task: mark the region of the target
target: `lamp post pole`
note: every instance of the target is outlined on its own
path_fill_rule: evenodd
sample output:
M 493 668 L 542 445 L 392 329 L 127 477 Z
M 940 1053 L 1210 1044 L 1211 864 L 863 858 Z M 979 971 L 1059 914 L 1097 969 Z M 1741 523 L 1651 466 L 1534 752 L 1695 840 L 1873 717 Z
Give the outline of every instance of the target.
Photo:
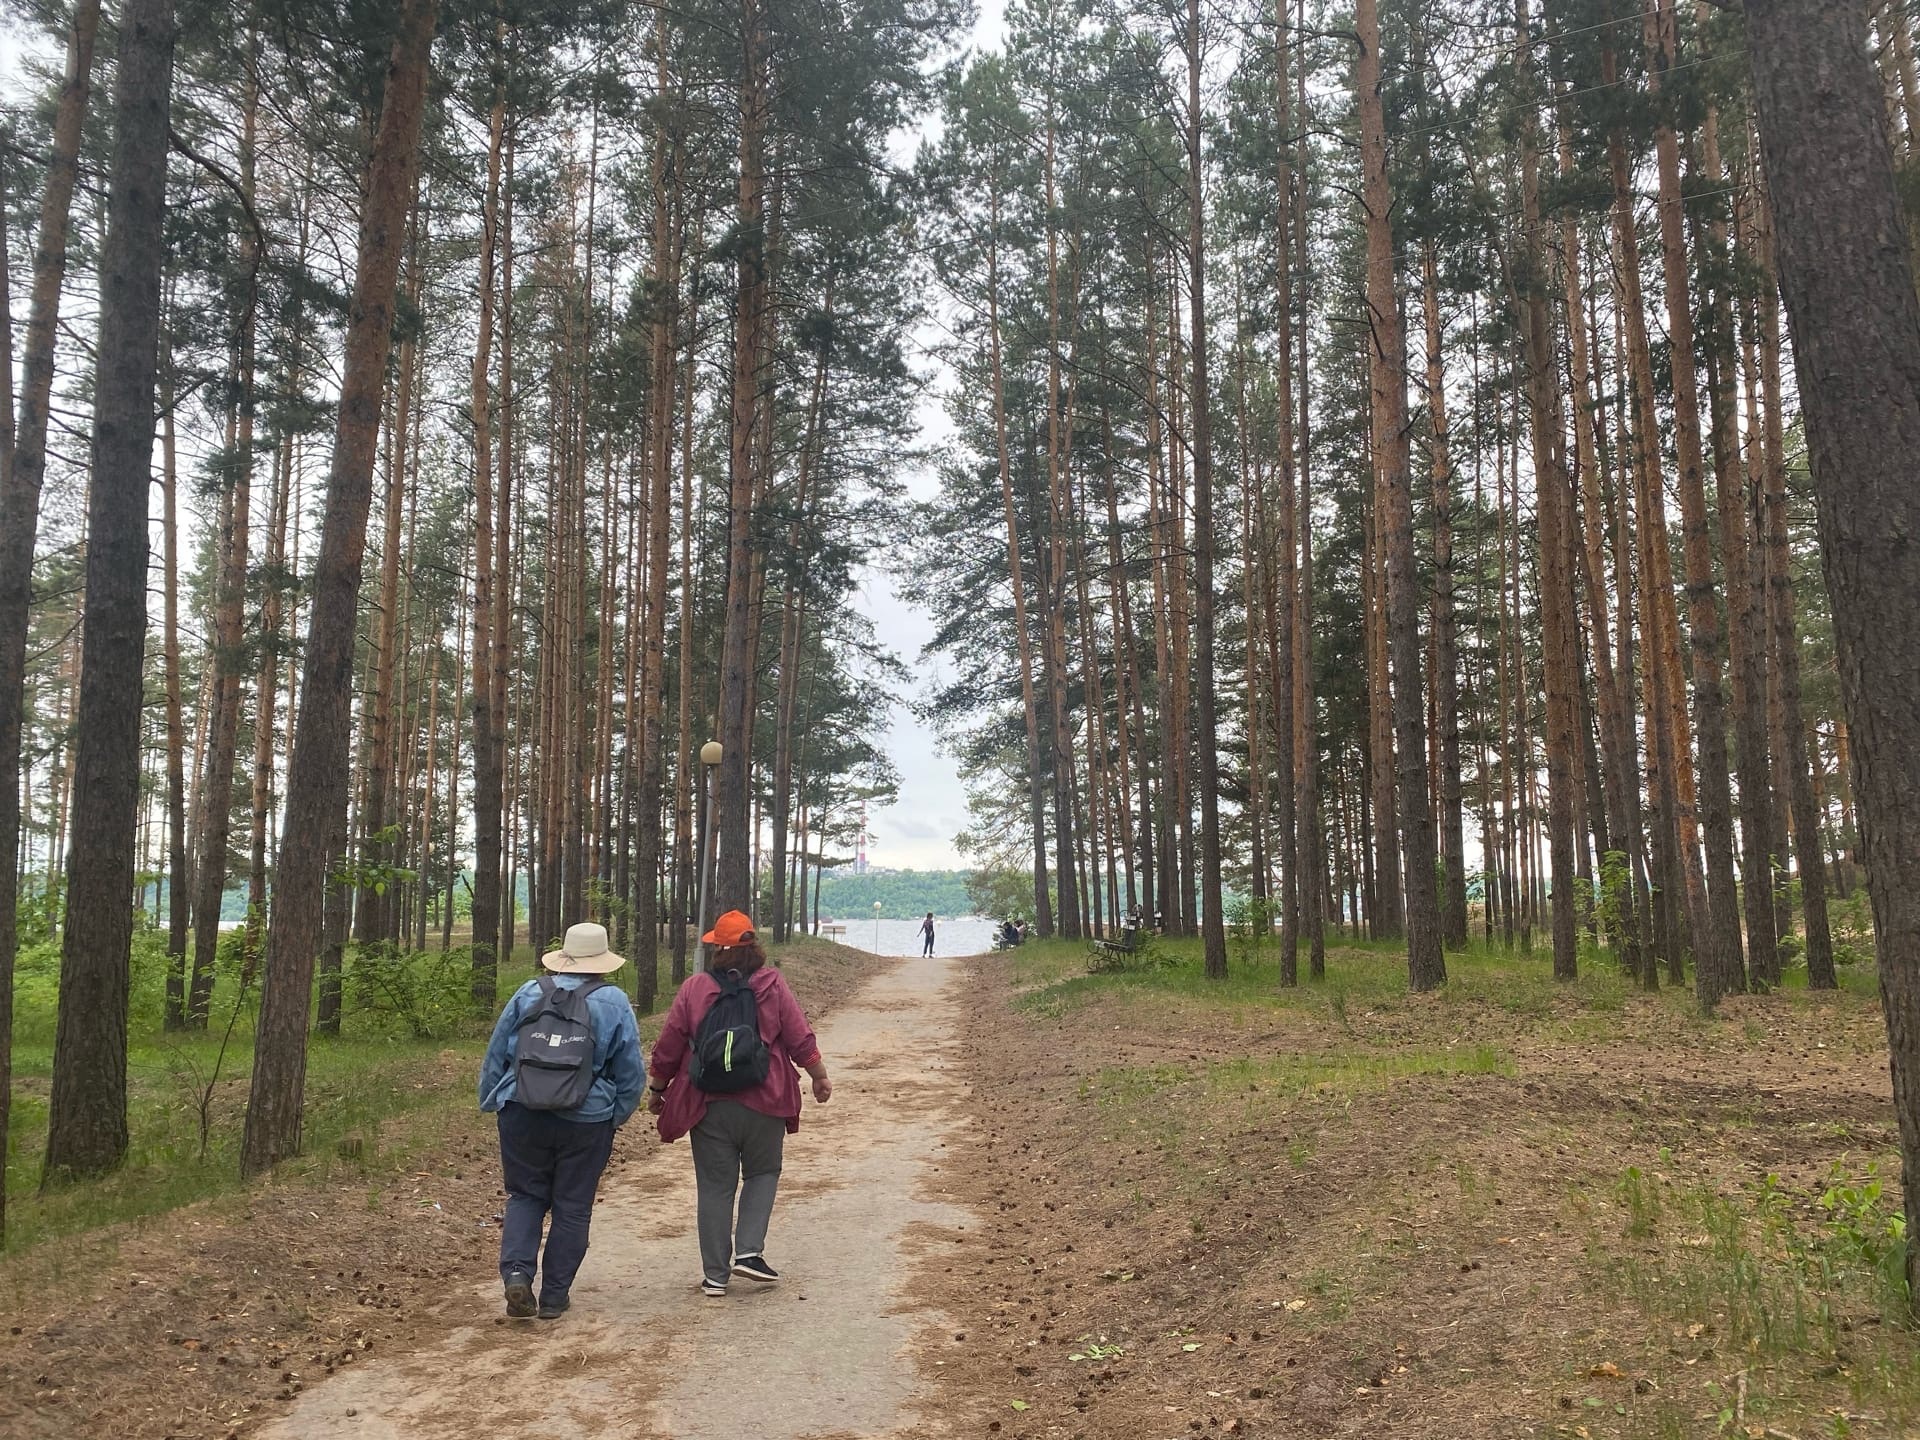
M 711 811 L 711 794 L 714 774 L 723 757 L 723 748 L 719 742 L 710 740 L 701 747 L 699 757 L 704 769 L 698 797 L 697 848 L 699 906 L 696 917 L 696 933 L 704 935 L 709 927 L 710 841 L 709 819 Z
M 873 905 L 875 924 L 875 954 L 879 955 L 879 928 L 883 903 L 876 900 Z

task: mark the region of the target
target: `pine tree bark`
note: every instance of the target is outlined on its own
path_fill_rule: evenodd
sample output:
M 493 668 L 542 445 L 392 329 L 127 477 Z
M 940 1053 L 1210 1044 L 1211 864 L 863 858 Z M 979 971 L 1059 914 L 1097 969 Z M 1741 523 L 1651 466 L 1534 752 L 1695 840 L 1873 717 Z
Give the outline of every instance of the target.
M 315 936 L 320 934 L 330 846 L 343 832 L 357 609 L 383 388 L 391 350 L 398 270 L 415 189 L 418 146 L 437 0 L 402 0 L 377 130 L 367 167 L 356 268 L 322 535 L 311 588 L 312 601 L 295 739 L 289 763 L 284 822 L 241 1164 L 243 1174 L 254 1174 L 299 1151 Z
M 1740 895 L 1750 980 L 1756 987 L 1773 988 L 1780 983 L 1781 969 L 1774 927 L 1772 767 L 1769 762 L 1763 617 L 1752 580 L 1751 506 L 1741 448 L 1735 391 L 1736 341 L 1728 283 L 1722 278 L 1706 294 L 1704 350 L 1708 380 L 1709 420 L 1726 615 L 1727 657 L 1735 734 L 1735 772 L 1739 787 Z M 1720 155 L 1718 107 L 1709 102 L 1700 134 L 1703 178 L 1710 192 L 1725 189 L 1726 179 Z M 1723 277 L 1729 272 L 1728 228 L 1717 197 L 1704 235 L 1710 266 Z
M 1711 1008 L 1722 994 L 1746 990 L 1734 865 L 1732 808 L 1720 659 L 1720 622 L 1716 605 L 1711 530 L 1705 496 L 1700 405 L 1684 224 L 1677 134 L 1670 119 L 1663 116 L 1655 130 L 1659 228 L 1671 365 L 1674 431 L 1682 515 L 1694 723 L 1697 745 L 1697 807 L 1706 845 L 1708 931 L 1696 937 L 1696 988 L 1702 1007 Z M 1650 89 L 1658 96 L 1663 75 L 1676 64 L 1675 0 L 1660 0 L 1647 17 Z
M 1649 741 L 1647 768 L 1654 932 L 1673 983 L 1684 983 L 1684 953 L 1708 927 L 1697 852 L 1692 850 L 1682 809 L 1684 788 L 1680 772 L 1686 746 L 1684 714 L 1674 705 L 1676 644 L 1658 433 L 1659 421 L 1640 275 L 1641 255 L 1635 221 L 1630 162 L 1624 135 L 1617 125 L 1607 136 L 1619 315 L 1622 319 L 1634 444 L 1633 482 L 1641 624 L 1642 685 Z M 1602 83 L 1616 83 L 1618 62 L 1610 46 L 1602 53 Z
M 816 460 L 820 447 L 827 394 L 835 299 L 834 272 L 829 267 L 819 312 L 826 332 L 818 344 L 791 499 L 786 541 L 791 576 L 783 600 L 779 640 L 774 767 L 772 794 L 770 870 L 773 935 L 782 942 L 790 937 L 787 873 L 790 825 L 794 801 L 795 725 L 799 699 L 800 653 L 810 595 L 800 579 L 808 570 L 806 538 L 811 511 Z
M 249 844 L 249 870 L 243 968 L 248 974 L 257 971 L 266 922 L 270 828 L 275 770 L 274 766 L 288 534 L 294 499 L 294 431 L 290 424 L 281 435 L 277 450 L 260 621 L 259 661 L 256 673 L 256 708 Z M 303 371 L 300 348 L 296 340 L 286 368 L 285 383 L 289 393 L 298 393 Z M 305 265 L 310 187 L 302 186 L 301 236 L 295 264 Z
M 1208 318 L 1206 314 L 1206 198 L 1200 148 L 1200 0 L 1187 0 L 1187 228 L 1188 306 L 1192 312 L 1192 441 L 1194 460 L 1194 635 L 1200 742 L 1194 749 L 1200 786 L 1200 939 L 1211 979 L 1227 978 L 1227 923 L 1220 906 L 1224 895 L 1219 854 L 1219 746 L 1214 676 L 1217 669 L 1213 631 L 1213 398 L 1208 381 Z
M 1545 249 L 1539 189 L 1538 108 L 1530 101 L 1521 120 L 1520 160 L 1523 216 L 1522 255 L 1516 295 L 1526 363 L 1535 486 L 1543 681 L 1546 694 L 1546 741 L 1553 961 L 1555 978 L 1572 981 L 1577 975 L 1576 787 L 1575 740 L 1580 677 L 1577 626 L 1573 610 L 1573 536 L 1564 451 L 1564 421 L 1547 299 Z M 1530 0 L 1516 0 L 1517 54 L 1528 54 Z M 1523 59 L 1519 73 L 1523 86 L 1529 69 Z
M 0 1154 L 5 1154 L 11 1101 L 11 1050 L 14 973 L 18 939 L 12 920 L 18 905 L 21 768 L 26 656 L 32 604 L 32 573 L 46 454 L 60 297 L 65 267 L 71 201 L 78 174 L 78 153 L 89 100 L 92 64 L 100 12 L 99 0 L 78 0 L 73 12 L 64 73 L 56 107 L 35 243 L 17 433 L 11 402 L 5 415 L 6 454 L 0 457 L 0 915 L 10 919 L 0 926 Z M 8 330 L 9 402 L 11 394 L 11 336 Z M 0 1196 L 0 1235 L 4 1235 L 4 1198 Z
M 1757 300 L 1760 327 L 1759 366 L 1765 409 L 1761 433 L 1764 517 L 1767 564 L 1767 618 L 1770 631 L 1772 675 L 1780 708 L 1795 863 L 1800 881 L 1805 952 L 1810 988 L 1837 989 L 1826 896 L 1827 888 L 1822 808 L 1817 796 L 1801 695 L 1800 658 L 1787 519 L 1785 430 L 1782 376 L 1782 318 L 1771 206 L 1764 198 L 1757 240 L 1762 273 L 1766 278 Z
M 1358 43 L 1355 79 L 1361 128 L 1363 191 L 1367 238 L 1367 295 L 1372 343 L 1369 352 L 1375 458 L 1381 476 L 1384 507 L 1380 520 L 1387 558 L 1387 612 L 1393 686 L 1397 785 L 1404 852 L 1405 907 L 1410 987 L 1418 992 L 1438 987 L 1446 978 L 1439 920 L 1436 844 L 1425 775 L 1426 742 L 1419 617 L 1422 606 L 1415 563 L 1406 394 L 1406 346 L 1395 287 L 1391 181 L 1387 169 L 1377 0 L 1358 0 L 1355 19 Z
M 738 180 L 736 210 L 737 246 L 728 474 L 728 558 L 721 665 L 719 737 L 724 750 L 717 779 L 716 831 L 719 853 L 712 904 L 718 910 L 751 908 L 750 754 L 752 670 L 750 606 L 755 569 L 754 504 L 761 407 L 766 403 L 767 235 L 765 132 L 768 120 L 767 35 L 762 0 L 741 0 L 739 11 L 742 53 L 739 86 Z
M 231 359 L 232 392 L 227 452 L 221 457 L 223 488 L 214 623 L 212 710 L 207 725 L 206 772 L 202 783 L 193 911 L 194 943 L 187 1009 L 188 1028 L 206 1027 L 225 892 L 231 875 L 230 841 L 243 679 L 249 668 L 244 610 L 250 542 L 254 415 L 255 293 L 247 294 Z M 259 81 L 249 54 L 239 151 L 242 197 L 252 204 Z M 239 263 L 250 271 L 250 288 L 257 292 L 258 239 L 249 228 L 243 232 Z
M 1298 446 L 1299 462 L 1296 530 L 1299 546 L 1297 622 L 1293 629 L 1295 690 L 1296 816 L 1302 921 L 1309 943 L 1309 976 L 1317 981 L 1325 976 L 1325 926 L 1329 907 L 1330 878 L 1321 808 L 1320 762 L 1315 694 L 1313 561 L 1311 460 L 1312 452 L 1309 290 L 1302 288 L 1302 322 L 1297 328 Z M 1295 26 L 1303 53 L 1301 63 L 1294 67 L 1296 156 L 1292 219 L 1295 270 L 1304 282 L 1311 272 L 1308 262 L 1307 181 L 1310 170 L 1306 46 L 1306 0 L 1298 0 Z
M 672 465 L 678 365 L 675 345 L 680 299 L 680 263 L 684 240 L 684 220 L 676 227 L 679 167 L 667 165 L 671 136 L 664 115 L 655 133 L 650 173 L 652 196 L 654 304 L 651 350 L 652 415 L 647 462 L 647 498 L 644 529 L 647 558 L 647 585 L 642 624 L 639 738 L 641 753 L 635 869 L 637 993 L 642 1013 L 652 1008 L 658 981 L 660 864 L 666 759 L 663 720 L 665 690 L 665 633 L 671 529 Z M 664 9 L 655 16 L 656 75 L 662 96 L 669 93 L 669 27 Z M 689 643 L 683 622 L 682 649 Z
M 1077 829 L 1072 798 L 1074 758 L 1066 676 L 1066 543 L 1071 510 L 1064 502 L 1067 462 L 1064 453 L 1070 431 L 1062 416 L 1061 316 L 1055 168 L 1057 137 L 1051 87 L 1048 92 L 1043 164 L 1047 299 L 1046 446 L 1049 520 L 1045 566 L 1040 580 L 1045 609 L 1042 650 L 1048 714 L 1053 734 L 1052 752 L 1054 869 L 1058 932 L 1067 939 L 1081 937 L 1081 910 L 1074 859 Z
M 409 456 L 416 441 L 413 425 L 416 343 L 411 335 L 398 347 L 396 394 L 388 439 L 377 611 L 371 629 L 373 678 L 365 706 L 363 743 L 365 783 L 361 793 L 359 827 L 362 863 L 382 870 L 398 864 L 399 844 L 387 835 L 394 804 L 396 654 L 402 598 L 400 570 Z M 360 886 L 354 910 L 354 938 L 361 944 L 382 944 L 397 938 L 391 920 L 399 889 L 378 879 Z M 415 208 L 402 286 L 411 304 L 418 300 L 420 211 Z
M 114 136 L 107 206 L 107 231 L 99 260 L 100 324 L 96 356 L 84 619 L 72 810 L 73 829 L 44 1175 L 49 1180 L 102 1174 L 118 1167 L 128 1146 L 126 1056 L 135 838 L 140 774 L 148 548 L 148 501 L 153 447 L 174 29 L 172 0 L 129 0 L 119 17 L 114 96 Z
M 481 219 L 477 333 L 470 375 L 474 474 L 473 695 L 471 704 L 473 735 L 475 860 L 472 882 L 472 937 L 469 990 L 475 1012 L 490 1012 L 496 1001 L 501 910 L 502 837 L 504 826 L 505 716 L 500 706 L 494 637 L 499 607 L 495 591 L 508 582 L 496 569 L 496 497 L 492 428 L 491 372 L 495 310 L 495 268 L 499 239 L 502 156 L 506 123 L 504 25 L 496 29 L 494 98 L 489 117 L 488 156 Z
M 1638 811 L 1639 775 L 1636 742 L 1621 673 L 1614 667 L 1606 588 L 1606 527 L 1603 515 L 1603 467 L 1593 395 L 1594 375 L 1583 278 L 1583 248 L 1577 219 L 1569 211 L 1561 222 L 1562 267 L 1566 296 L 1581 552 L 1581 589 L 1588 616 L 1587 631 L 1594 683 L 1594 711 L 1599 731 L 1603 802 L 1613 854 L 1601 851 L 1600 888 L 1615 917 L 1616 933 L 1609 936 L 1629 974 L 1639 975 L 1644 962 L 1633 876 L 1641 847 Z M 1574 173 L 1570 126 L 1563 121 L 1559 134 L 1559 168 L 1563 178 Z M 1614 581 L 1624 594 L 1630 590 L 1630 576 L 1617 570 Z
M 1845 707 L 1855 746 L 1856 787 L 1905 1176 L 1920 1176 L 1920 774 L 1914 757 L 1920 756 L 1920 633 L 1911 622 L 1920 587 L 1920 557 L 1910 540 L 1920 529 L 1920 497 L 1912 483 L 1912 456 L 1920 445 L 1920 306 L 1903 238 L 1892 160 L 1873 102 L 1862 6 L 1811 0 L 1748 0 L 1747 19 L 1760 134 L 1772 193 L 1778 269 L 1794 342 Z M 1920 1295 L 1920 1184 L 1905 1185 L 1908 1286 Z
M 1310 904 L 1301 874 L 1299 769 L 1301 733 L 1297 643 L 1299 570 L 1297 525 L 1299 510 L 1294 412 L 1293 249 L 1296 218 L 1292 193 L 1294 185 L 1291 148 L 1283 144 L 1277 148 L 1277 188 L 1281 226 L 1276 240 L 1275 349 L 1276 490 L 1272 498 L 1274 528 L 1267 554 L 1268 646 L 1276 786 L 1276 812 L 1272 829 L 1278 848 L 1280 939 L 1280 984 L 1285 987 L 1298 984 L 1298 956 L 1303 906 Z M 1283 131 L 1291 124 L 1292 98 L 1284 0 L 1276 9 L 1275 78 L 1278 123 Z
M 160 405 L 162 414 L 163 676 L 166 715 L 168 866 L 168 943 L 163 1026 L 170 1031 L 184 1029 L 186 1013 L 185 979 L 189 929 L 191 883 L 187 859 L 185 764 L 185 734 L 181 689 L 177 499 L 177 453 L 174 430 L 175 391 L 170 336 L 161 342 L 167 347 Z
M 1431 434 L 1431 477 L 1434 526 L 1434 704 L 1439 732 L 1439 754 L 1441 857 L 1446 872 L 1440 895 L 1443 945 L 1463 949 L 1469 941 L 1464 836 L 1464 801 L 1460 731 L 1451 510 L 1453 466 L 1449 435 L 1436 257 L 1431 239 L 1423 246 L 1422 269 L 1427 381 Z
M 687 974 L 690 906 L 697 904 L 698 888 L 694 865 L 693 807 L 694 785 L 693 689 L 694 597 L 698 589 L 698 574 L 693 563 L 692 536 L 695 520 L 693 468 L 694 410 L 697 347 L 689 342 L 682 382 L 680 513 L 681 517 L 677 743 L 674 862 L 680 899 L 675 908 L 669 975 L 676 990 Z M 696 261 L 690 289 L 688 335 L 698 334 L 700 271 Z M 681 155 L 676 155 L 676 185 L 684 173 Z

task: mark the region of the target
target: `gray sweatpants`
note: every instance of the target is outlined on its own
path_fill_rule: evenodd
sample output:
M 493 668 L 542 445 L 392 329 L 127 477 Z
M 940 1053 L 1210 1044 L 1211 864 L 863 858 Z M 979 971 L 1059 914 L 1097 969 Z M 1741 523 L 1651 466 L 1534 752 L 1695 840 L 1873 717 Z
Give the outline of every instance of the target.
M 729 1279 L 733 1257 L 762 1255 L 781 1168 L 786 1125 L 783 1119 L 762 1114 L 734 1100 L 711 1099 L 704 1117 L 689 1136 L 696 1173 L 698 1230 L 704 1278 L 724 1285 Z M 737 1224 L 735 1216 L 736 1189 L 739 1195 Z

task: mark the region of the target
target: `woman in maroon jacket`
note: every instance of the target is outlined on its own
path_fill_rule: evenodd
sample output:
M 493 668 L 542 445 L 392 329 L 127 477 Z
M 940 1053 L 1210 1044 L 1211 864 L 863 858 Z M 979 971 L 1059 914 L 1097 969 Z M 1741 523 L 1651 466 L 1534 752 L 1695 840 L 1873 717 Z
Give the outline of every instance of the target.
M 702 940 L 710 949 L 707 969 L 689 977 L 675 997 L 653 1051 L 648 1105 L 664 1142 L 689 1135 L 696 1173 L 698 1230 L 703 1269 L 701 1289 L 709 1297 L 725 1296 L 731 1274 L 768 1284 L 780 1278 L 764 1257 L 764 1246 L 779 1177 L 785 1135 L 798 1130 L 801 1096 L 796 1069 L 807 1071 L 817 1103 L 827 1103 L 833 1089 L 808 1019 L 779 971 L 767 965 L 748 916 L 732 910 L 720 916 Z M 771 1059 L 765 1079 L 738 1094 L 710 1095 L 693 1085 L 689 1062 L 695 1035 L 723 989 L 717 977 L 735 970 L 751 989 L 757 1008 L 758 1031 Z

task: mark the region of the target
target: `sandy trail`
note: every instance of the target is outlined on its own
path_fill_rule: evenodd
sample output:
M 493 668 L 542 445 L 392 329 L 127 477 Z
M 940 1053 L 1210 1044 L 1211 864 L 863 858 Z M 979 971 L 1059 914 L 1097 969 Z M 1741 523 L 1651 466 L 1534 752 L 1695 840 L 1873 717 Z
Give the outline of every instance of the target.
M 802 1132 L 790 1140 L 767 1252 L 786 1278 L 779 1286 L 752 1290 L 741 1280 L 723 1301 L 699 1296 L 692 1166 L 684 1142 L 663 1148 L 649 1132 L 640 1137 L 647 1159 L 609 1173 L 596 1208 L 592 1244 L 566 1318 L 501 1325 L 498 1280 L 490 1278 L 445 1305 L 448 1334 L 433 1346 L 344 1370 L 300 1395 L 290 1414 L 259 1433 L 277 1440 L 449 1440 L 481 1434 L 529 1433 L 549 1437 L 663 1437 L 667 1440 L 811 1440 L 943 1434 L 942 1417 L 927 1412 L 916 1341 L 946 1327 L 939 1314 L 908 1299 L 915 1268 L 946 1252 L 969 1216 L 937 1199 L 946 1138 L 957 1121 L 955 972 L 946 958 L 904 960 L 879 973 L 819 1031 L 836 1087 L 832 1104 L 807 1106 Z

